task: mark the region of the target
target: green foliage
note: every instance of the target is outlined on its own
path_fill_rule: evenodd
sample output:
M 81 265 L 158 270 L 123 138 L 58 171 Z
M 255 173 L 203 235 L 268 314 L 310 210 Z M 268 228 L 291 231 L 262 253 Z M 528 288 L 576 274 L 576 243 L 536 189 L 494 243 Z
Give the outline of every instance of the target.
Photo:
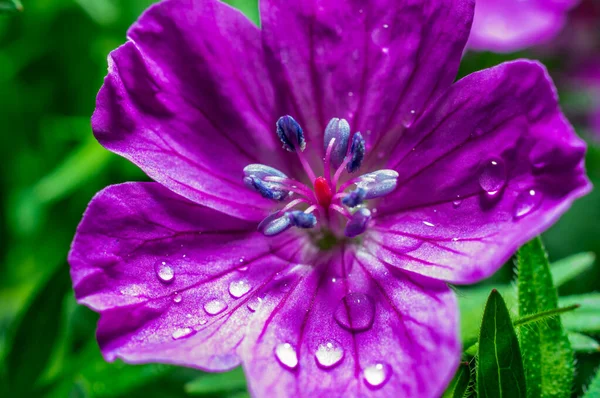
M 599 369 L 596 374 L 587 388 L 587 390 L 583 398 L 596 398 L 600 397 L 600 369 Z
M 554 282 L 555 287 L 559 287 L 563 285 L 583 273 L 591 269 L 595 261 L 595 254 L 587 252 L 588 253 L 579 253 L 560 260 L 552 264 L 551 267 L 552 278 Z
M 189 395 L 234 394 L 242 392 L 246 389 L 246 380 L 242 368 L 240 367 L 230 372 L 224 373 L 205 374 L 185 385 L 185 390 Z
M 0 13 L 22 11 L 23 7 L 20 1 L 21 0 L 0 0 Z
M 559 304 L 562 306 L 567 306 L 576 304 L 580 306 L 578 310 L 571 313 L 565 314 L 562 317 L 563 322 L 565 327 L 572 331 L 600 334 L 600 293 L 589 293 L 587 294 L 576 295 L 559 298 Z
M 568 338 L 562 327 L 560 317 L 551 315 L 557 315 L 558 295 L 554 286 L 547 257 L 540 238 L 536 238 L 522 247 L 517 254 L 518 272 L 518 293 L 519 313 L 520 317 L 528 317 L 532 320 L 541 320 L 541 322 L 524 322 L 519 331 L 520 335 L 521 348 L 527 383 L 527 396 L 531 398 L 544 397 L 568 397 L 572 389 L 573 377 L 573 352 L 570 346 Z M 550 315 L 542 318 L 540 314 Z
M 600 344 L 594 339 L 586 335 L 580 333 L 572 332 L 568 334 L 569 341 L 573 350 L 578 353 L 600 353 Z
M 471 380 L 471 371 L 469 366 L 466 362 L 460 365 L 460 366 L 455 376 L 450 385 L 443 394 L 442 398 L 465 398 L 471 395 L 470 393 L 472 385 Z
M 526 382 L 521 353 L 518 340 L 507 308 L 498 290 L 492 290 L 486 305 L 481 326 L 477 365 L 477 391 L 480 398 L 510 397 L 515 398 L 526 397 Z

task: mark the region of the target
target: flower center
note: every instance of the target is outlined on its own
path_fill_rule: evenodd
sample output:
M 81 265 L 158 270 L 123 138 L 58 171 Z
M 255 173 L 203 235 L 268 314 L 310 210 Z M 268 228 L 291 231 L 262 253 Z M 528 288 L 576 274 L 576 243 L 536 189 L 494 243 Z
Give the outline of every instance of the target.
M 366 154 L 365 141 L 359 131 L 352 135 L 347 120 L 334 118 L 328 123 L 324 133 L 324 145 L 325 155 L 323 167 L 325 175 L 317 177 L 304 153 L 307 145 L 302 127 L 290 116 L 283 116 L 277 122 L 277 134 L 286 150 L 297 154 L 300 163 L 313 186 L 309 187 L 289 177 L 279 170 L 263 164 L 250 164 L 244 168 L 244 182 L 247 187 L 267 198 L 285 205 L 266 217 L 258 226 L 258 230 L 267 236 L 277 235 L 293 227 L 304 229 L 312 229 L 320 225 L 324 236 L 343 236 L 353 238 L 365 232 L 373 215 L 367 205 L 367 200 L 379 198 L 388 194 L 396 188 L 398 173 L 393 170 L 383 169 L 358 176 L 340 184 L 340 178 L 343 173 L 353 174 L 360 169 Z

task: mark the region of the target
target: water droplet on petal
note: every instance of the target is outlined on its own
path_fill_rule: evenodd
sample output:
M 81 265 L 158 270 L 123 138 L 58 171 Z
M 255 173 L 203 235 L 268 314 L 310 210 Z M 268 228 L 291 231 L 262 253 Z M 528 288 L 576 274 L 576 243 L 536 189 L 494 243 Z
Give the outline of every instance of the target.
M 432 223 L 427 221 L 423 221 L 423 224 L 430 227 L 435 227 L 435 224 Z
M 298 360 L 296 351 L 292 345 L 288 343 L 278 344 L 275 350 L 275 355 L 278 361 L 285 367 L 289 369 L 294 369 L 298 364 Z
M 546 141 L 540 141 L 534 145 L 529 155 L 529 160 L 531 165 L 533 169 L 538 170 L 546 168 L 547 166 L 551 164 L 553 158 L 557 157 L 556 151 L 552 144 Z
M 193 332 L 194 331 L 190 328 L 186 328 L 181 328 L 177 329 L 173 332 L 172 337 L 175 341 L 176 340 L 190 336 Z
M 452 202 L 454 208 L 459 208 L 462 203 L 462 199 L 458 198 Z
M 334 341 L 330 341 L 319 345 L 315 355 L 316 360 L 318 365 L 323 368 L 328 369 L 332 368 L 339 364 L 343 358 L 344 354 L 344 351 L 340 344 Z
M 376 363 L 365 368 L 363 372 L 364 379 L 366 384 L 370 387 L 375 388 L 379 388 L 383 386 L 389 379 L 391 375 L 391 368 L 388 364 L 384 363 Z
M 410 110 L 404 117 L 402 121 L 402 125 L 406 128 L 408 128 L 412 126 L 416 117 L 416 110 L 412 109 L 414 110 Z M 414 147 L 413 150 L 415 149 Z
M 229 286 L 229 291 L 231 295 L 235 298 L 239 298 L 241 297 L 250 291 L 251 287 L 249 283 L 245 280 L 241 280 L 237 281 L 232 281 Z
M 505 164 L 503 160 L 497 158 L 493 158 L 484 163 L 479 178 L 479 183 L 481 187 L 488 195 L 493 196 L 497 194 L 505 185 L 507 176 Z
M 158 261 L 154 266 L 156 274 L 159 280 L 164 283 L 169 283 L 173 281 L 174 277 L 174 272 L 173 270 L 166 262 L 162 261 Z
M 334 315 L 335 319 L 341 327 L 351 331 L 364 331 L 370 328 L 373 323 L 375 312 L 375 306 L 373 301 L 367 294 L 354 292 L 347 295 L 338 303 Z
M 539 191 L 532 188 L 524 191 L 519 194 L 516 199 L 514 205 L 513 211 L 513 215 L 515 219 L 519 219 L 529 214 L 536 209 L 541 203 L 543 199 L 543 194 Z
M 258 297 L 254 297 L 248 302 L 247 307 L 251 312 L 256 312 L 262 303 L 262 298 Z
M 227 304 L 223 301 L 219 299 L 214 299 L 204 304 L 204 309 L 208 315 L 216 315 L 222 312 L 227 308 Z
M 182 296 L 176 292 L 173 295 L 173 302 L 177 304 L 182 302 Z

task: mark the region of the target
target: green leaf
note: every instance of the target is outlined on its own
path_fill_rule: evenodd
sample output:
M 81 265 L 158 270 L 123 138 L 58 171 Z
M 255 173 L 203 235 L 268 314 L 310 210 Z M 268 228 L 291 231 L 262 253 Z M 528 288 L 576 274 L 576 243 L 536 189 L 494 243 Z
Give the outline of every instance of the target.
M 481 324 L 482 317 L 486 302 L 492 289 L 498 290 L 506 302 L 509 308 L 516 304 L 516 297 L 513 286 L 509 285 L 485 285 L 465 288 L 454 287 L 457 295 L 461 319 L 461 336 L 466 347 L 475 344 L 479 337 L 479 328 Z
M 230 372 L 224 373 L 215 373 L 205 374 L 185 385 L 185 391 L 190 395 L 200 395 L 219 394 L 241 392 L 246 389 L 246 381 L 245 376 L 241 367 L 239 367 Z
M 455 376 L 450 385 L 443 394 L 442 398 L 461 398 L 466 397 L 470 386 L 471 378 L 471 372 L 468 364 L 464 363 L 460 365 L 460 366 Z
M 0 0 L 0 13 L 22 11 L 23 7 L 20 1 L 18 0 Z
M 600 353 L 600 344 L 593 338 L 583 334 L 572 332 L 568 334 L 568 336 L 571 346 L 574 351 L 578 353 Z
M 233 7 L 238 9 L 250 19 L 254 23 L 258 26 L 260 26 L 260 18 L 258 6 L 258 0 L 226 0 L 224 1 Z
M 493 290 L 489 296 L 484 313 L 480 333 L 477 367 L 477 380 L 478 398 L 500 398 L 504 397 L 519 398 L 526 398 L 526 383 L 519 343 L 515 333 L 509 313 L 503 298 L 497 290 Z
M 520 328 L 520 346 L 526 371 L 527 389 L 527 396 L 532 398 L 545 397 L 568 397 L 571 393 L 574 375 L 573 360 L 573 353 L 567 336 L 563 329 L 560 318 L 556 316 L 544 316 L 542 322 L 528 323 Z M 536 238 L 522 247 L 517 253 L 518 273 L 518 290 L 519 316 L 523 319 L 530 318 L 536 320 L 542 320 L 541 315 L 555 315 L 562 311 L 558 309 L 558 295 L 553 283 L 547 256 L 540 238 Z
M 26 308 L 17 327 L 13 332 L 13 337 L 6 360 L 6 370 L 8 377 L 11 396 L 30 396 L 33 390 L 37 387 L 36 382 L 48 363 L 49 359 L 55 348 L 54 344 L 58 337 L 61 324 L 59 316 L 63 305 L 63 300 L 70 287 L 70 280 L 67 265 L 58 268 L 37 293 L 30 304 Z
M 590 252 L 584 252 L 567 257 L 552 264 L 550 269 L 552 274 L 552 278 L 556 287 L 559 287 L 583 273 L 591 269 L 595 261 L 595 254 Z
M 600 397 L 600 369 L 599 369 L 596 374 L 587 388 L 583 398 L 596 398 Z
M 566 328 L 571 331 L 591 333 L 596 334 L 600 333 L 600 293 L 590 293 L 586 294 L 561 297 L 559 301 L 560 306 L 567 306 L 576 304 L 580 304 L 580 308 L 573 312 L 562 315 L 562 321 L 565 327 Z

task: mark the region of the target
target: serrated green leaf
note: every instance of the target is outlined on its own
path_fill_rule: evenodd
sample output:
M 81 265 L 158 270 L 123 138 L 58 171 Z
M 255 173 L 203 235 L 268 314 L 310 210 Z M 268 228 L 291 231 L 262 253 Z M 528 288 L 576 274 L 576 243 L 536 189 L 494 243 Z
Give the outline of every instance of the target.
M 545 318 L 540 322 L 529 323 L 520 327 L 520 344 L 528 387 L 527 396 L 531 398 L 548 397 L 568 397 L 571 393 L 574 375 L 573 360 L 573 353 L 567 336 L 563 329 L 560 317 L 554 316 Z M 530 317 L 534 318 L 540 314 L 556 312 L 558 305 L 558 295 L 553 283 L 547 256 L 540 238 L 536 238 L 522 247 L 517 253 L 518 275 L 518 291 L 519 313 L 520 318 Z
M 471 372 L 468 364 L 461 364 L 456 374 L 451 383 L 444 393 L 442 398 L 463 398 L 466 396 L 470 386 L 471 376 Z
M 550 268 L 555 287 L 559 287 L 588 270 L 591 269 L 595 261 L 595 254 L 590 252 L 585 252 L 573 255 L 560 260 L 553 263 Z
M 66 265 L 56 270 L 37 293 L 25 310 L 17 327 L 13 332 L 13 336 L 6 359 L 6 370 L 8 377 L 11 396 L 30 396 L 36 387 L 36 382 L 48 363 L 50 356 L 55 349 L 54 344 L 58 337 L 61 323 L 57 317 L 61 312 L 64 298 L 70 287 L 70 279 Z
M 480 333 L 477 367 L 477 389 L 479 398 L 500 398 L 504 397 L 519 398 L 526 398 L 526 383 L 519 343 L 515 333 L 509 313 L 503 298 L 497 290 L 493 290 L 489 296 L 484 312 Z
M 575 311 L 562 315 L 562 320 L 564 327 L 571 331 L 600 334 L 600 293 L 587 293 L 589 294 L 575 295 L 563 297 L 559 298 L 559 305 L 564 306 L 578 304 L 581 306 Z
M 198 378 L 186 384 L 184 388 L 189 395 L 199 395 L 218 394 L 242 392 L 246 389 L 246 381 L 244 373 L 241 367 L 229 372 L 223 373 L 216 373 L 204 374 Z
M 20 1 L 18 0 L 0 0 L 0 13 L 22 11 L 23 7 Z
M 596 398 L 600 397 L 600 368 L 588 386 L 584 395 L 583 398 Z
M 600 344 L 593 338 L 583 334 L 572 332 L 568 334 L 568 336 L 571 346 L 574 351 L 578 353 L 600 353 Z
M 516 295 L 513 286 L 509 285 L 485 285 L 465 288 L 455 288 L 458 299 L 461 320 L 461 336 L 466 347 L 473 345 L 479 339 L 479 330 L 486 302 L 492 289 L 498 290 L 503 297 L 508 307 L 511 308 L 516 302 Z

